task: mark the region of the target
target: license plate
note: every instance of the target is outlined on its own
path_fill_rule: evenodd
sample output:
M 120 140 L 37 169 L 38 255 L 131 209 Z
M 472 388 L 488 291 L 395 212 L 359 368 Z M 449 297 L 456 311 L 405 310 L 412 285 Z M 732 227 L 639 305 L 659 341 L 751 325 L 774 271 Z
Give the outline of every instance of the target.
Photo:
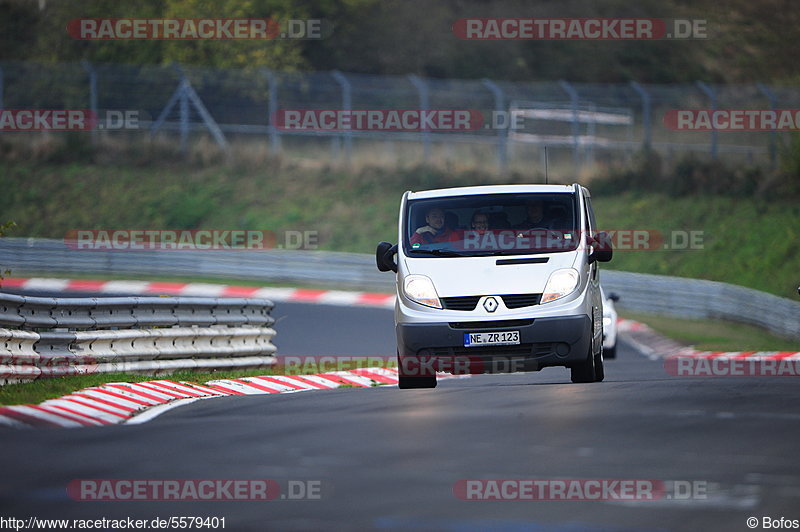
M 493 345 L 516 345 L 520 344 L 520 331 L 504 331 L 502 332 L 465 333 L 464 334 L 464 347 L 471 347 Z

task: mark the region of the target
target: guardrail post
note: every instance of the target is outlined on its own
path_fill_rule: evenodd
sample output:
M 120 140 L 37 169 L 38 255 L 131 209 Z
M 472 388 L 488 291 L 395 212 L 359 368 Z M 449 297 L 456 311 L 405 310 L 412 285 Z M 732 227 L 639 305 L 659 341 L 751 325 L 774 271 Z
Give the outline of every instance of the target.
M 96 145 L 97 141 L 98 128 L 99 124 L 97 121 L 99 120 L 97 98 L 97 76 L 94 68 L 88 60 L 82 60 L 81 65 L 87 73 L 89 77 L 89 92 L 90 110 L 95 122 L 91 131 L 91 140 L 93 145 Z
M 281 142 L 280 133 L 274 122 L 276 118 L 278 110 L 278 80 L 274 73 L 269 68 L 263 68 L 262 70 L 268 82 L 268 90 L 269 94 L 268 107 L 268 111 L 269 115 L 268 119 L 270 142 L 270 150 L 273 155 L 277 155 L 281 150 Z
M 337 70 L 332 72 L 332 77 L 338 82 L 342 89 L 342 109 L 345 111 L 352 111 L 352 88 L 351 84 L 344 74 Z M 345 156 L 345 165 L 349 167 L 351 163 L 352 151 L 352 130 L 348 129 L 344 134 Z
M 508 129 L 513 126 L 512 117 L 510 113 L 506 116 L 508 121 L 505 128 L 500 128 L 497 133 L 497 142 L 496 147 L 498 170 L 501 175 L 506 175 L 508 170 L 508 154 L 507 150 L 508 142 Z M 495 106 L 495 111 L 499 113 L 507 112 L 504 93 L 498 85 L 490 79 L 485 78 L 481 81 L 493 94 Z
M 409 75 L 408 77 L 409 81 L 413 84 L 419 93 L 420 105 L 420 110 L 429 110 L 430 105 L 429 98 L 429 93 L 427 85 L 422 78 L 415 75 Z M 430 144 L 431 144 L 430 133 L 429 129 L 423 129 L 422 134 L 424 153 L 423 159 L 426 164 L 430 162 L 431 149 Z
M 573 113 L 573 119 L 571 123 L 571 127 L 573 139 L 573 158 L 576 171 L 580 169 L 579 141 L 580 129 L 578 118 L 579 97 L 577 92 L 571 84 L 564 80 L 559 80 L 559 85 L 568 95 L 570 97 Z
M 697 87 L 708 97 L 711 103 L 711 107 L 712 111 L 717 109 L 717 98 L 715 92 L 705 83 L 698 80 L 696 83 Z M 711 140 L 711 153 L 712 159 L 716 160 L 718 156 L 718 131 L 714 127 L 712 121 Z
M 777 166 L 777 131 L 773 129 L 770 133 L 769 149 L 770 159 L 773 169 Z M 760 92 L 765 95 L 768 100 L 773 111 L 777 111 L 777 99 L 773 91 L 759 81 L 756 85 Z
M 651 98 L 649 93 L 638 83 L 632 80 L 629 85 L 635 90 L 642 100 L 642 116 L 643 132 L 644 136 L 643 141 L 643 147 L 646 151 L 650 150 L 652 143 L 651 110 Z

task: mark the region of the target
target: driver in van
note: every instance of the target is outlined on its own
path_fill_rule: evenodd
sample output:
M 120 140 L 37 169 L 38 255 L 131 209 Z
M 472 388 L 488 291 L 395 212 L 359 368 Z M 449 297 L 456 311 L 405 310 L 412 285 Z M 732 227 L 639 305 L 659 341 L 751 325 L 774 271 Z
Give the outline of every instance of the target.
M 445 214 L 442 208 L 435 207 L 428 210 L 425 217 L 426 225 L 422 226 L 415 231 L 410 240 L 410 244 L 430 244 L 454 241 L 458 239 L 457 232 L 445 226 Z
M 519 230 L 548 229 L 552 229 L 550 221 L 544 219 L 544 202 L 540 199 L 530 199 L 526 204 L 526 219 L 522 222 L 514 227 L 514 229 Z

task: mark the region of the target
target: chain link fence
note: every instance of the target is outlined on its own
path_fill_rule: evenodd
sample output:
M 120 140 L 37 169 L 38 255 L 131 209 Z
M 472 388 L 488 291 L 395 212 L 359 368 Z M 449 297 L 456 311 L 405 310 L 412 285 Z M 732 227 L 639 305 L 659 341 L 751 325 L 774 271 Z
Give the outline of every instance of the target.
M 513 82 L 485 80 L 424 79 L 413 76 L 381 76 L 335 72 L 282 72 L 265 69 L 237 70 L 170 65 L 166 66 L 74 63 L 46 64 L 0 62 L 0 109 L 76 109 L 132 111 L 139 117 L 136 126 L 92 130 L 92 140 L 133 130 L 148 137 L 175 137 L 185 151 L 197 139 L 210 136 L 225 151 L 238 142 L 254 142 L 273 153 L 292 159 L 306 159 L 337 164 L 413 164 L 423 162 L 506 171 L 511 170 L 544 173 L 544 150 L 547 146 L 550 166 L 575 175 L 586 168 L 624 162 L 645 145 L 659 152 L 668 162 L 687 153 L 768 167 L 777 164 L 783 133 L 732 131 L 677 131 L 664 126 L 664 117 L 671 109 L 800 109 L 800 86 L 682 84 L 665 85 L 550 82 Z M 276 111 L 289 109 L 466 109 L 479 111 L 484 118 L 483 126 L 471 131 L 358 131 L 284 130 L 272 124 Z M 510 129 L 512 112 L 519 116 L 516 128 Z

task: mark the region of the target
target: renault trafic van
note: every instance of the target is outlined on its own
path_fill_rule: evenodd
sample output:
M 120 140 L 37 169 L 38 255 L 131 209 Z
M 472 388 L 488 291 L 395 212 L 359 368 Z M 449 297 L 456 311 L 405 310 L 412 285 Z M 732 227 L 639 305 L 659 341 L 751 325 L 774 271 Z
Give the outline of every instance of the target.
M 568 185 L 504 185 L 465 187 L 404 193 L 400 207 L 398 245 L 382 241 L 375 252 L 378 270 L 396 272 L 396 299 L 395 314 L 400 388 L 435 388 L 437 371 L 460 374 L 535 371 L 554 365 L 570 368 L 572 383 L 603 381 L 603 304 L 599 283 L 598 263 L 611 260 L 612 250 L 606 234 L 597 232 L 589 191 L 578 184 Z

